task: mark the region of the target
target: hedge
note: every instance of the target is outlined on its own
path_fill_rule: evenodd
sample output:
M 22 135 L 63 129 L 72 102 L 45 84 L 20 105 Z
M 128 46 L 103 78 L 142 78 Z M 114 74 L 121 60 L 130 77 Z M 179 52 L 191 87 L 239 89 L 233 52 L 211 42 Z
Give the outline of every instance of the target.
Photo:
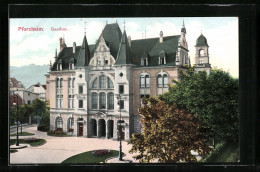
M 217 155 L 224 149 L 227 144 L 227 142 L 223 142 L 218 144 L 217 144 L 214 150 L 212 151 L 211 152 L 208 156 L 201 160 L 199 161 L 202 162 L 211 162 L 213 158 Z

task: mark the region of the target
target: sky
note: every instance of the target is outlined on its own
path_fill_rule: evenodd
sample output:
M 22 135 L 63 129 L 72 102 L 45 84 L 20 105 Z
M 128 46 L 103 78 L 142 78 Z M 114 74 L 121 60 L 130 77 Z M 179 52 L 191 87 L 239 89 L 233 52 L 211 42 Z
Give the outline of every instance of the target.
M 22 66 L 32 64 L 40 65 L 53 63 L 56 49 L 59 53 L 59 38 L 64 36 L 67 47 L 73 46 L 73 41 L 78 46 L 82 44 L 85 28 L 86 26 L 86 34 L 89 45 L 94 44 L 101 33 L 106 24 L 114 23 L 118 23 L 122 32 L 124 29 L 124 19 L 125 21 L 125 29 L 128 37 L 130 35 L 132 40 L 148 38 L 158 37 L 161 30 L 164 36 L 179 35 L 181 34 L 181 28 L 184 22 L 187 34 L 186 35 L 191 63 L 194 64 L 195 48 L 196 40 L 202 33 L 207 39 L 209 47 L 209 59 L 211 66 L 229 72 L 233 77 L 238 78 L 239 76 L 239 68 L 238 64 L 239 60 L 238 47 L 239 43 L 238 32 L 238 17 L 232 17 L 168 17 L 158 18 L 152 17 L 154 18 L 59 18 L 15 19 L 13 18 L 9 20 L 9 28 L 10 32 L 9 37 L 9 44 L 10 66 Z M 18 27 L 31 28 L 43 28 L 43 31 L 23 31 Z M 65 28 L 67 31 L 52 31 L 52 28 Z

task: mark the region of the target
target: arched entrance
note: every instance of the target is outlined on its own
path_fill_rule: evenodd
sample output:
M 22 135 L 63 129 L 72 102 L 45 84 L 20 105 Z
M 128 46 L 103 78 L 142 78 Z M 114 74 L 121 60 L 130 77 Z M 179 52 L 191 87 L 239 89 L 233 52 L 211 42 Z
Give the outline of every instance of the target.
M 98 126 L 98 137 L 106 137 L 106 124 L 104 119 L 99 119 Z
M 107 122 L 108 128 L 108 138 L 113 138 L 113 133 L 114 121 L 112 120 L 108 120 L 108 124 Z
M 94 119 L 91 120 L 92 128 L 92 136 L 97 136 L 97 121 Z

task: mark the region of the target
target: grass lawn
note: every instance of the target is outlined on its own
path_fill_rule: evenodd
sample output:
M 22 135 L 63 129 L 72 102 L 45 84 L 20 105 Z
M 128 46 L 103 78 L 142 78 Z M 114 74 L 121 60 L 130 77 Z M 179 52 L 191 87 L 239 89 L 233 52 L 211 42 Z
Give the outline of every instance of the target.
M 239 144 L 230 144 L 226 146 L 219 154 L 214 157 L 213 157 L 212 161 L 209 162 L 238 162 L 236 161 L 240 160 L 240 149 Z
M 41 139 L 36 140 L 38 141 L 32 142 L 27 142 L 23 139 L 19 139 L 19 145 L 20 143 L 23 144 L 30 144 L 30 146 L 39 146 L 45 143 L 46 141 L 47 140 Z M 16 139 L 10 139 L 10 145 L 12 145 L 16 144 Z
M 20 133 L 19 131 L 19 134 L 18 132 L 19 136 L 28 136 L 35 135 L 35 134 L 27 132 L 24 132 Z M 11 136 L 16 136 L 17 133 L 14 133 L 14 134 L 9 135 Z
M 119 152 L 119 151 L 114 150 L 110 150 L 110 154 L 101 156 L 96 156 L 92 155 L 92 151 L 84 152 L 73 156 L 63 161 L 62 164 L 79 164 L 94 163 L 98 163 L 102 162 L 105 163 L 105 160 L 111 157 L 115 157 L 118 156 Z M 124 156 L 124 153 L 123 154 Z

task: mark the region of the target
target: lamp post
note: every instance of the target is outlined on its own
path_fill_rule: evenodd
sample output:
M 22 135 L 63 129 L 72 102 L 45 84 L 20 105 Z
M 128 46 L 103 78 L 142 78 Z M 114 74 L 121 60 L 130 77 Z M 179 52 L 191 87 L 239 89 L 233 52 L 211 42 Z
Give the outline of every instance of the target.
M 17 109 L 16 116 L 17 120 L 16 118 L 17 129 L 16 142 L 16 146 L 19 146 L 19 135 L 18 128 L 19 130 L 18 121 L 18 94 L 17 96 L 18 93 L 17 91 L 16 98 L 17 102 L 12 104 L 15 105 L 16 105 Z M 18 89 L 16 90 L 18 91 Z
M 120 141 L 119 150 L 119 161 L 122 161 L 122 149 L 121 134 L 121 128 L 122 130 L 121 125 L 121 98 L 120 93 L 117 97 L 118 101 L 118 105 L 120 114 L 119 119 L 119 129 L 118 127 L 119 135 L 119 143 Z

